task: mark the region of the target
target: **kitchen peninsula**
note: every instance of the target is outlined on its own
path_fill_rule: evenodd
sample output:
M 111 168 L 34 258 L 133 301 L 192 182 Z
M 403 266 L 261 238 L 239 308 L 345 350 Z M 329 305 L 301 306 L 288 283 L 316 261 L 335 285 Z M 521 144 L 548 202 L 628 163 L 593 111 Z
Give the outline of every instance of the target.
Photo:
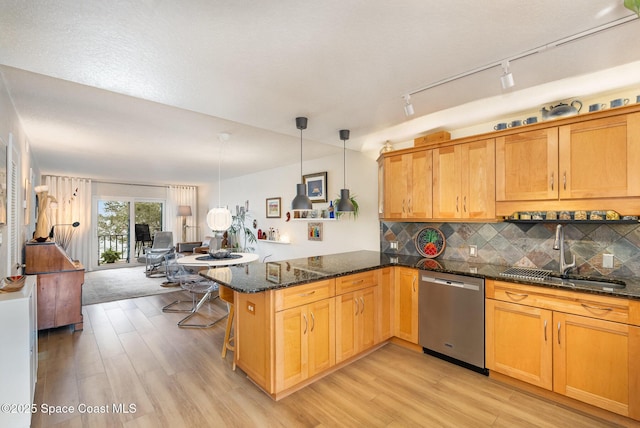
M 527 290 L 542 290 L 539 294 L 550 302 L 551 308 L 555 303 L 548 296 L 565 303 L 554 309 L 591 320 L 624 326 L 629 333 L 625 336 L 624 348 L 629 360 L 628 370 L 624 366 L 624 405 L 609 406 L 607 402 L 589 403 L 637 419 L 639 408 L 628 399 L 637 393 L 638 366 L 630 358 L 640 345 L 640 282 L 633 278 L 625 278 L 626 288 L 605 290 L 583 287 L 566 287 L 554 282 L 536 282 L 506 278 L 500 275 L 507 267 L 501 266 L 419 258 L 414 256 L 385 254 L 373 251 L 357 251 L 345 253 L 264 263 L 254 262 L 221 270 L 211 269 L 203 274 L 233 289 L 235 293 L 235 362 L 254 383 L 276 400 L 286 396 L 324 376 L 377 349 L 391 340 L 417 350 L 417 286 L 419 269 L 481 277 L 487 280 L 487 306 L 509 294 L 508 286 L 523 287 Z M 620 302 L 614 310 L 591 314 L 597 300 Z M 545 306 L 546 302 L 539 297 L 533 304 Z M 487 341 L 496 337 L 488 332 Z M 580 400 L 569 392 L 564 395 Z M 487 353 L 493 344 L 487 343 Z M 495 373 L 505 373 L 499 367 Z M 487 322 L 491 319 L 487 308 Z

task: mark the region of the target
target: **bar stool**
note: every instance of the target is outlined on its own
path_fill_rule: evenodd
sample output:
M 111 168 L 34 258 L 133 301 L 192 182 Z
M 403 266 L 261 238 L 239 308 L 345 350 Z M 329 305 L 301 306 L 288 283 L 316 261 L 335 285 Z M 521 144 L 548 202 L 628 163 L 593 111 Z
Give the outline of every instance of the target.
M 223 345 L 222 346 L 222 351 L 221 355 L 223 359 L 226 358 L 227 349 L 235 353 L 235 347 L 233 343 L 234 337 L 231 337 L 231 332 L 234 319 L 234 292 L 229 288 L 220 284 L 219 285 L 219 299 L 227 303 L 228 309 L 228 314 Z M 235 371 L 236 366 L 235 361 L 235 355 L 232 368 Z

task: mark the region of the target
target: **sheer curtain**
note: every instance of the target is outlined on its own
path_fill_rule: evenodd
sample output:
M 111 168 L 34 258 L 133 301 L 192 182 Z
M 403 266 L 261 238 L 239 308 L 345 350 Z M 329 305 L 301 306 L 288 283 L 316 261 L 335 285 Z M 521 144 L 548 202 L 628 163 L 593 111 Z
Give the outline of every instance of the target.
M 182 242 L 182 224 L 183 218 L 178 216 L 178 206 L 190 206 L 192 215 L 186 218 L 187 227 L 186 232 L 185 242 L 200 241 L 202 237 L 198 228 L 197 209 L 197 187 L 193 186 L 169 186 L 167 190 L 167 201 L 166 208 L 167 222 L 167 230 L 173 231 L 174 237 L 174 242 Z
M 53 176 L 44 176 L 44 183 L 49 187 L 49 195 L 54 196 L 58 202 L 56 207 L 49 205 L 48 213 L 51 226 L 57 226 L 61 230 L 68 228 L 75 222 L 79 222 L 79 226 L 73 228 L 73 234 L 67 252 L 72 259 L 80 261 L 86 269 L 90 271 L 91 239 L 91 214 L 92 188 L 90 179 Z

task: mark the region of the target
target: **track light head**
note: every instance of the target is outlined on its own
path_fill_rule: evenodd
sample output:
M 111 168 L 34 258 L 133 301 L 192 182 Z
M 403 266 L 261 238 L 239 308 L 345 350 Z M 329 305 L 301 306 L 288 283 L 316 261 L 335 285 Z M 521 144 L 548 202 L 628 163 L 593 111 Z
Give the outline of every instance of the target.
M 410 101 L 410 95 L 408 94 L 403 97 L 405 101 L 404 110 L 406 116 L 411 116 L 415 114 L 414 109 Z
M 509 66 L 509 61 L 504 61 L 502 64 L 503 74 L 500 79 L 501 83 L 502 89 L 507 89 L 513 87 L 515 84 L 514 80 L 513 75 L 510 71 Z

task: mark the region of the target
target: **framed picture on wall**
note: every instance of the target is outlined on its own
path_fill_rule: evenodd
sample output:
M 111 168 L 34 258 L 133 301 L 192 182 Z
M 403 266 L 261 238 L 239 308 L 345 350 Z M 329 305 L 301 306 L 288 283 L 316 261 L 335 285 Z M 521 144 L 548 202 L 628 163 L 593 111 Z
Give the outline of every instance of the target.
M 323 239 L 323 225 L 322 223 L 318 223 L 312 222 L 313 223 L 308 223 L 308 240 L 315 241 L 322 241 Z
M 309 174 L 303 176 L 303 181 L 307 194 L 307 195 L 312 202 L 327 202 L 327 172 L 320 172 L 322 173 Z
M 281 218 L 281 197 L 275 197 L 273 198 L 266 198 L 266 218 Z

